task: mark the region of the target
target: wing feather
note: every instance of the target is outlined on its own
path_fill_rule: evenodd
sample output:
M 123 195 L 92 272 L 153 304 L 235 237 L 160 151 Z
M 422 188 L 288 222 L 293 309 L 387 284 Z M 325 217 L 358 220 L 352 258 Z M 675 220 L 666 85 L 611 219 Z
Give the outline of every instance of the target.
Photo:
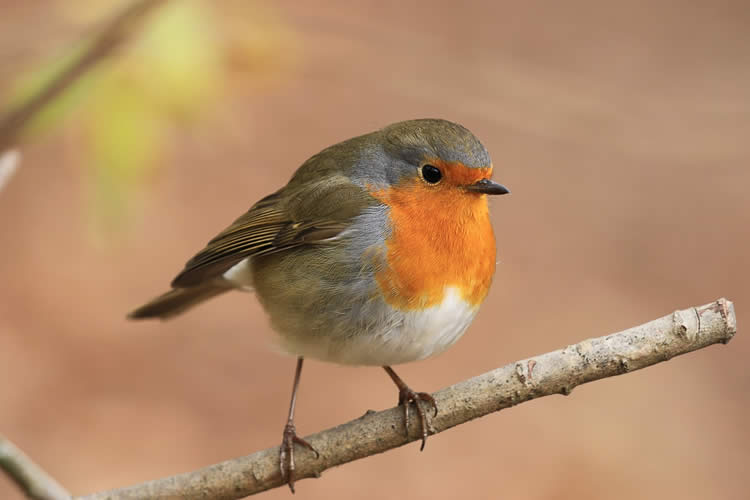
M 290 186 L 262 199 L 208 243 L 206 247 L 189 260 L 182 271 L 172 282 L 173 287 L 185 288 L 199 285 L 207 281 L 221 277 L 227 270 L 247 257 L 283 251 L 299 246 L 317 244 L 336 236 L 348 227 L 352 218 L 368 205 L 377 202 L 367 192 L 344 177 L 298 186 Z

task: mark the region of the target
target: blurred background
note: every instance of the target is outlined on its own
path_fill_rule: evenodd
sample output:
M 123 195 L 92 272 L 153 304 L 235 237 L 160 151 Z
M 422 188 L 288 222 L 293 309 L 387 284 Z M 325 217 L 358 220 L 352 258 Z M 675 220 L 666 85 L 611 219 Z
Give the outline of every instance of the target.
M 522 498 L 526 499 L 747 498 L 750 431 L 747 425 L 750 341 L 742 328 L 749 304 L 750 196 L 750 5 L 744 1 L 570 2 L 333 2 L 172 0 L 144 15 L 122 45 L 41 112 L 21 133 L 22 166 L 0 195 L 0 429 L 75 494 L 122 486 L 189 470 L 279 444 L 286 414 L 295 361 L 275 353 L 267 319 L 252 295 L 232 293 L 169 322 L 126 322 L 124 314 L 163 290 L 191 255 L 259 198 L 279 188 L 308 156 L 335 142 L 408 118 L 441 117 L 460 122 L 480 136 L 494 158 L 496 178 L 514 192 L 491 203 L 501 262 L 487 303 L 462 341 L 439 358 L 400 367 L 399 374 L 417 390 L 432 391 L 513 361 L 626 328 L 724 295 L 735 302 L 740 328 L 736 339 L 645 370 L 579 387 L 568 397 L 549 397 L 506 410 L 431 438 L 423 454 L 417 443 L 324 473 L 321 480 L 299 482 L 298 496 L 306 498 Z M 130 1 L 0 0 L 0 94 L 5 111 L 24 102 L 88 46 L 92 37 Z M 313 361 L 306 364 L 297 411 L 297 428 L 303 436 L 395 404 L 397 392 L 381 369 L 335 367 Z M 0 499 L 21 499 L 13 485 L 0 474 Z M 268 498 L 291 498 L 285 487 L 263 494 Z

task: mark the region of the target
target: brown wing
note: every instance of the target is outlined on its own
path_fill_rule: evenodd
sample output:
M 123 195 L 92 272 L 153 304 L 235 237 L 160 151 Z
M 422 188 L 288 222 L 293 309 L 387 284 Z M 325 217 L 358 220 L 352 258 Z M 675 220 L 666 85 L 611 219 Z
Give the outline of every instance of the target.
M 363 189 L 350 183 L 347 179 L 341 178 L 316 183 L 290 191 L 284 189 L 261 200 L 226 229 L 210 241 L 205 248 L 188 261 L 184 269 L 172 282 L 172 287 L 192 287 L 221 276 L 226 271 L 247 257 L 281 251 L 298 246 L 317 243 L 335 236 L 348 227 L 352 217 L 360 212 L 362 208 L 374 201 Z

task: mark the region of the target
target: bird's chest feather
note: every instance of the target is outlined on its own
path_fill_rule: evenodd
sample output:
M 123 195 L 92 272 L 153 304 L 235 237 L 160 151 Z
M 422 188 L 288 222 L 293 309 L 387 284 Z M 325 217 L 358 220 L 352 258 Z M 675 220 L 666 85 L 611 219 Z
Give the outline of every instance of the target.
M 486 296 L 495 270 L 496 249 L 494 236 L 489 217 L 486 196 L 471 195 L 455 189 L 416 186 L 406 189 L 393 189 L 372 193 L 389 207 L 391 233 L 386 242 L 386 263 L 375 275 L 377 284 L 387 304 L 400 311 L 441 311 L 449 315 L 459 302 L 467 308 L 476 310 Z M 453 298 L 448 296 L 449 291 L 454 294 Z
M 495 242 L 488 214 L 486 197 L 457 192 L 432 190 L 425 197 L 416 189 L 373 193 L 389 207 L 390 230 L 385 242 L 384 254 L 377 252 L 374 280 L 380 301 L 366 301 L 371 308 L 363 317 L 375 320 L 367 330 L 369 334 L 348 337 L 346 349 L 327 349 L 323 358 L 341 363 L 364 365 L 392 365 L 426 358 L 442 352 L 456 342 L 470 325 L 487 293 L 495 270 Z
M 344 364 L 363 365 L 392 365 L 426 358 L 442 352 L 458 340 L 472 321 L 488 291 L 495 268 L 495 241 L 489 219 L 486 197 L 447 190 L 431 190 L 425 193 L 412 189 L 371 192 L 388 207 L 388 228 L 382 241 L 378 239 L 364 252 L 356 252 L 362 260 L 372 259 L 373 279 L 357 293 L 347 284 L 347 299 L 343 304 L 323 288 L 304 301 L 316 304 L 314 310 L 333 310 L 335 314 L 318 315 L 324 319 L 314 336 L 309 334 L 315 312 L 304 315 L 305 321 L 284 326 L 284 322 L 295 317 L 285 314 L 276 317 L 284 349 L 295 354 Z

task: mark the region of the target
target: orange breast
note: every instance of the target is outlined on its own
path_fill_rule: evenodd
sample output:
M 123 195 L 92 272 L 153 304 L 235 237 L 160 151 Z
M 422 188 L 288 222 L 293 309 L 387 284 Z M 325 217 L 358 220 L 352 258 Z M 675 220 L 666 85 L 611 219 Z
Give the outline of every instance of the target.
M 372 191 L 372 195 L 390 207 L 392 233 L 387 242 L 387 266 L 375 276 L 387 304 L 402 310 L 420 309 L 441 304 L 447 287 L 455 287 L 467 303 L 478 306 L 486 296 L 495 270 L 496 249 L 494 236 L 489 217 L 486 195 L 471 194 L 457 187 L 489 176 L 489 169 L 468 168 L 461 165 L 443 165 L 445 179 L 438 185 L 432 186 L 417 180 L 412 184 L 390 187 L 384 190 Z

